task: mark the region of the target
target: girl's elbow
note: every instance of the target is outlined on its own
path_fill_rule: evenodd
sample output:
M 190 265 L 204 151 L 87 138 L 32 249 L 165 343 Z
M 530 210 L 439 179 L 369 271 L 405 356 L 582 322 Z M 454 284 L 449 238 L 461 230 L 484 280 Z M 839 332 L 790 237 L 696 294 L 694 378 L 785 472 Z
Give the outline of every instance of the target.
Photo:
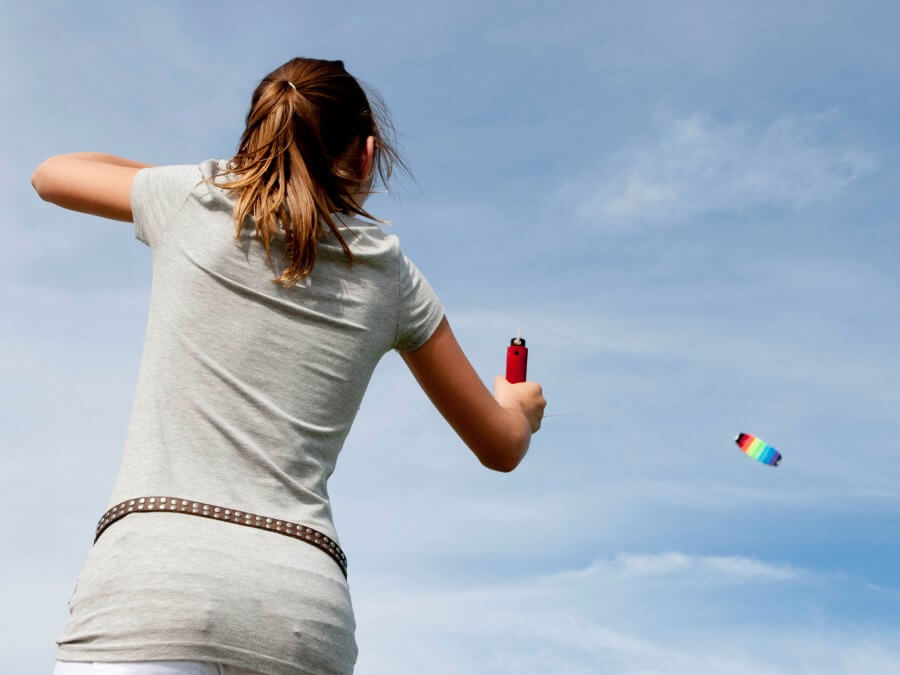
M 506 439 L 504 443 L 495 445 L 486 452 L 479 454 L 479 459 L 483 466 L 491 470 L 504 473 L 510 473 L 520 464 L 526 453 L 530 442 L 530 434 L 526 435 L 518 433 Z
M 46 167 L 51 158 L 49 158 L 36 167 L 31 176 L 31 184 L 38 196 L 45 201 L 49 201 L 49 196 L 47 192 Z
M 39 183 L 40 177 L 39 179 L 40 166 L 34 170 L 31 176 L 31 184 L 32 186 L 39 196 L 41 196 L 41 189 Z
M 479 458 L 481 465 L 490 470 L 503 473 L 508 473 L 514 470 L 518 464 L 518 462 L 513 462 L 509 459 L 505 459 L 492 457 L 488 458 L 483 456 Z
M 520 459 L 511 460 L 507 459 L 500 463 L 493 465 L 495 466 L 487 467 L 494 471 L 504 473 L 509 473 L 513 471 L 520 463 Z
M 489 461 L 483 458 L 480 458 L 480 462 L 483 467 L 492 471 L 503 473 L 510 473 L 516 466 L 508 462 L 499 462 L 495 460 L 491 460 Z

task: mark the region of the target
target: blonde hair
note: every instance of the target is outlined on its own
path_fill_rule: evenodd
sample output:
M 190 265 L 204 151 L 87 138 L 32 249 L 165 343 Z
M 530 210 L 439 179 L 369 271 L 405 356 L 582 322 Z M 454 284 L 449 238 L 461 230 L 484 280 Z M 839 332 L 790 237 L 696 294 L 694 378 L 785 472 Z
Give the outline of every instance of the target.
M 338 240 L 350 266 L 354 258 L 332 217 L 333 212 L 354 213 L 382 223 L 356 203 L 352 196 L 377 175 L 384 186 L 396 165 L 408 169 L 393 147 L 393 130 L 383 102 L 375 92 L 370 93 L 378 106 L 377 115 L 360 83 L 345 70 L 343 61 L 330 61 L 297 57 L 290 60 L 263 78 L 254 91 L 244 130 L 235 155 L 227 162 L 227 170 L 240 177 L 227 183 L 215 183 L 216 176 L 206 179 L 223 188 L 240 193 L 234 209 L 235 238 L 239 240 L 246 219 L 251 215 L 255 222 L 256 237 L 262 240 L 270 263 L 271 231 L 280 226 L 285 235 L 284 259 L 290 266 L 272 282 L 289 288 L 311 273 L 315 264 L 318 244 L 328 227 Z M 374 160 L 370 175 L 361 175 L 361 158 L 368 135 L 375 138 Z

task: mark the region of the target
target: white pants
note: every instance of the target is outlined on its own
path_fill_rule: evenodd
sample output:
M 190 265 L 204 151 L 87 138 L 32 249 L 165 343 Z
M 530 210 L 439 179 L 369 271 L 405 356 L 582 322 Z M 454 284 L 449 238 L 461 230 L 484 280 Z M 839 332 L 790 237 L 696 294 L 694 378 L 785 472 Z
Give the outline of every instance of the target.
M 104 662 L 78 662 L 57 660 L 52 675 L 260 675 L 259 673 L 219 663 L 183 660 L 179 661 Z

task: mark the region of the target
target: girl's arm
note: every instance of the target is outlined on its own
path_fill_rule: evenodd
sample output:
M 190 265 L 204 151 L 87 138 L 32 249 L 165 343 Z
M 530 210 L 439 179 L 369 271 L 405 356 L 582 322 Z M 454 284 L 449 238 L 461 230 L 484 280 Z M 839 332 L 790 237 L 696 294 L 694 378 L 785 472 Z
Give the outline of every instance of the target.
M 130 199 L 132 182 L 135 174 L 139 169 L 154 166 L 100 153 L 87 152 L 53 156 L 41 163 L 33 173 L 31 183 L 42 199 L 68 209 L 121 221 L 133 222 Z
M 527 451 L 532 433 L 538 431 L 545 404 L 540 385 L 534 382 L 510 384 L 500 375 L 495 380 L 495 396 L 491 395 L 474 370 L 451 331 L 448 321 L 445 317 L 430 339 L 420 349 L 400 354 L 425 392 L 444 417 L 484 466 L 497 471 L 510 472 L 517 466 Z

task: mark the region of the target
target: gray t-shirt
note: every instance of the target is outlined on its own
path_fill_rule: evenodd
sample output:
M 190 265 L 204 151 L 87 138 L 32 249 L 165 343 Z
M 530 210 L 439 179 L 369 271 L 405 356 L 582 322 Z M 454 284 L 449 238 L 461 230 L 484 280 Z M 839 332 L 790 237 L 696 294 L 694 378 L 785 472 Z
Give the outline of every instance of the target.
M 227 172 L 224 160 L 209 159 L 200 164 L 145 168 L 136 173 L 131 195 L 136 237 L 151 247 L 153 276 L 149 315 L 132 416 L 118 475 L 107 507 L 140 495 L 170 495 L 306 524 L 340 542 L 332 521 L 327 482 L 376 364 L 388 350 L 411 351 L 428 341 L 443 317 L 442 305 L 423 276 L 401 251 L 397 237 L 362 219 L 338 216 L 342 233 L 355 258 L 351 269 L 335 237 L 329 233 L 320 244 L 314 272 L 297 286 L 286 290 L 270 282 L 285 268 L 280 240 L 273 242 L 271 267 L 250 226 L 234 241 L 233 198 L 223 189 L 198 180 Z M 356 661 L 355 623 L 348 584 L 335 561 L 315 547 L 283 535 L 180 513 L 134 513 L 111 525 L 89 551 L 69 604 L 70 618 L 58 641 L 58 659 L 75 661 L 192 660 L 216 661 L 269 673 L 348 673 Z

